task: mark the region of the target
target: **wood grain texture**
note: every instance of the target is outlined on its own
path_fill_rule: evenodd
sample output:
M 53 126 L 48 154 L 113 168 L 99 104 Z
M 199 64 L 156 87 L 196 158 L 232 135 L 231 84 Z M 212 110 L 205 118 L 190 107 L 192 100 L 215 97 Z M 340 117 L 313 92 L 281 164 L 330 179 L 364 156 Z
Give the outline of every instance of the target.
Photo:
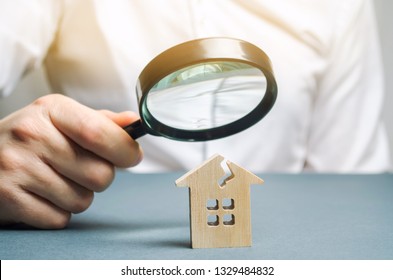
M 190 216 L 191 248 L 198 248 L 241 247 L 252 245 L 251 226 L 250 184 L 262 184 L 263 180 L 239 166 L 229 161 L 225 162 L 228 166 L 232 174 L 223 182 L 221 182 L 225 172 L 221 165 L 224 160 L 222 156 L 216 154 L 199 166 L 188 172 L 176 181 L 177 187 L 189 187 L 190 191 Z

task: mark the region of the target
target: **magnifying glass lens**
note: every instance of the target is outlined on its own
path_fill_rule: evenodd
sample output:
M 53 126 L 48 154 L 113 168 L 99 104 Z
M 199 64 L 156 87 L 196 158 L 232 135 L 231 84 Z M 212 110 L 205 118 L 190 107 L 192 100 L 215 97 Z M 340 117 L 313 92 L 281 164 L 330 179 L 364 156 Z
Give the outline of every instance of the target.
M 153 86 L 146 98 L 146 106 L 152 116 L 164 125 L 177 129 L 194 131 L 210 129 L 223 126 L 242 118 L 254 110 L 262 100 L 266 91 L 267 84 L 265 76 L 261 70 L 248 64 L 235 61 L 210 61 L 189 66 L 176 71 L 166 76 Z
M 204 141 L 217 139 L 235 134 L 248 128 L 262 119 L 274 105 L 277 95 L 277 87 L 269 57 L 260 49 L 254 45 L 245 41 L 233 38 L 213 37 L 185 42 L 168 49 L 161 53 L 148 63 L 141 73 L 138 79 L 136 89 L 139 104 L 140 120 L 125 127 L 125 130 L 134 140 L 148 133 L 152 135 L 161 136 L 171 139 L 185 141 Z

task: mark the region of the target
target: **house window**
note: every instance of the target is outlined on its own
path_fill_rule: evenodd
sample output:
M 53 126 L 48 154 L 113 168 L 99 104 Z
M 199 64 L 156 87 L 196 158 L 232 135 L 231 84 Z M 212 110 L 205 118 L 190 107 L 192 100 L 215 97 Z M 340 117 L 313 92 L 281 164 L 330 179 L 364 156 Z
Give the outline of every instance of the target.
M 223 225 L 228 226 L 234 225 L 235 223 L 235 216 L 232 214 L 228 214 L 233 210 L 235 206 L 234 199 L 230 198 L 225 198 L 221 200 L 222 204 L 222 208 L 228 212 L 221 217 Z M 210 212 L 207 216 L 207 224 L 210 226 L 218 226 L 220 223 L 220 217 L 217 215 Z M 211 211 L 218 210 L 219 208 L 219 201 L 216 199 L 208 199 L 206 203 L 206 208 Z
M 223 209 L 228 210 L 233 210 L 235 206 L 234 205 L 234 200 L 231 198 L 224 198 L 222 202 Z
M 226 225 L 234 225 L 235 223 L 235 218 L 233 214 L 225 214 L 223 217 L 223 224 Z
M 208 199 L 206 205 L 207 209 L 210 210 L 218 210 L 219 206 L 218 208 L 218 200 L 216 199 Z
M 219 224 L 219 216 L 217 215 L 208 215 L 207 218 L 207 224 L 210 226 L 218 226 Z

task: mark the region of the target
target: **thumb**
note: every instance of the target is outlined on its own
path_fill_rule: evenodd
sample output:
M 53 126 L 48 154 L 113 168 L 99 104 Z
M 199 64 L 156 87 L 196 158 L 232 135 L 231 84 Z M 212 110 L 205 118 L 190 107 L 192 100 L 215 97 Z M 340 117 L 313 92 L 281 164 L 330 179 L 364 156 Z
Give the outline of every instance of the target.
M 138 120 L 139 118 L 139 116 L 134 112 L 130 111 L 126 111 L 118 113 L 107 110 L 100 110 L 99 112 L 103 114 L 105 116 L 110 119 L 114 122 L 121 127 L 124 127 Z

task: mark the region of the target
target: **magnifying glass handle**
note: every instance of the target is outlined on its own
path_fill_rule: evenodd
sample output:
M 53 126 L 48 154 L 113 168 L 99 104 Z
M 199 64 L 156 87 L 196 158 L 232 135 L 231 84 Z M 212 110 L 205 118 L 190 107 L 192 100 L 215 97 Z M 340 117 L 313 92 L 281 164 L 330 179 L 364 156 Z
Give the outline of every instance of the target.
M 123 128 L 134 140 L 146 134 L 146 131 L 142 124 L 141 120 L 138 120 Z

